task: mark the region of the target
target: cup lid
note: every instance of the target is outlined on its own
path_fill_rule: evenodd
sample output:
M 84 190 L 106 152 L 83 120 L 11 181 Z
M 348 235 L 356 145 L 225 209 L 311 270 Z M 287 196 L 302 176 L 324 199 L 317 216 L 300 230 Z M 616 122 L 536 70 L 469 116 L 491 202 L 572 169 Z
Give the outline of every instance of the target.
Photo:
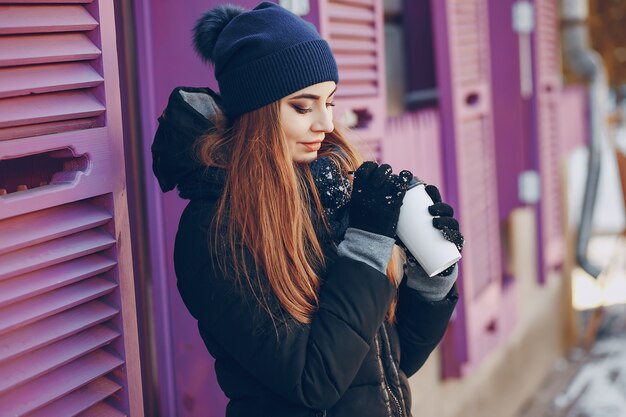
M 409 182 L 407 189 L 408 190 L 420 185 L 425 184 L 425 182 L 419 178 L 415 176 L 413 176 L 413 177 Z

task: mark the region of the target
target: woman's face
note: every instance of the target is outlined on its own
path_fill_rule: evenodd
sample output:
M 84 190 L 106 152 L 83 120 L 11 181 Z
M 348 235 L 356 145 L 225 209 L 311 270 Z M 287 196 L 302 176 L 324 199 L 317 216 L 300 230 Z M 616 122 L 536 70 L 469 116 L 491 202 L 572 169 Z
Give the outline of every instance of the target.
M 327 81 L 309 86 L 281 99 L 280 104 L 280 122 L 293 162 L 310 162 L 317 158 L 317 153 L 326 134 L 334 130 L 332 109 L 333 103 L 333 95 L 336 89 L 336 84 L 332 81 Z

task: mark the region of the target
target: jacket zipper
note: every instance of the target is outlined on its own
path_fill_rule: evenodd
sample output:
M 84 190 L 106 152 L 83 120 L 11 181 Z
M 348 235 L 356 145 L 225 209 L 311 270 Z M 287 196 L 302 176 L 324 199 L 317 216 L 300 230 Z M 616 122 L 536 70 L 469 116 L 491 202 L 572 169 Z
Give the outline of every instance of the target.
M 397 398 L 393 393 L 389 387 L 387 385 L 387 391 L 388 389 L 389 393 L 394 401 L 395 404 L 398 411 L 398 415 L 399 417 L 403 417 L 403 412 L 399 402 Z
M 403 417 L 402 409 L 401 408 L 399 402 L 389 387 L 387 381 L 386 376 L 384 371 L 384 367 L 382 362 L 380 341 L 376 333 L 375 339 L 377 355 L 377 359 L 379 371 L 381 378 L 381 383 L 387 398 L 385 398 L 387 409 L 388 417 L 394 417 L 394 413 L 392 412 L 389 397 L 392 398 L 395 406 L 398 411 L 398 417 Z
M 384 322 L 382 328 L 387 350 L 389 355 L 392 370 L 395 378 L 395 382 L 398 388 L 400 396 L 401 404 L 402 403 L 400 416 L 404 415 L 403 414 L 402 410 L 406 410 L 406 405 L 403 394 L 400 380 L 399 373 L 392 355 L 391 347 L 388 334 Z M 398 403 L 398 407 L 400 407 L 399 403 L 396 398 L 396 402 Z

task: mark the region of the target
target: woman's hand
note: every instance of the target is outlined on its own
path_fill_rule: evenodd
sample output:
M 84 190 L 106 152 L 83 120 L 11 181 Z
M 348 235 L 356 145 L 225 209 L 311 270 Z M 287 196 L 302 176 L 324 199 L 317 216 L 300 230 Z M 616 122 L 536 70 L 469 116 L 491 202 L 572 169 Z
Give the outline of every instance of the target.
M 390 166 L 386 164 L 379 166 L 375 162 L 367 161 L 360 166 L 355 172 L 350 205 L 349 223 L 350 227 L 393 238 L 395 234 L 401 205 L 409 182 L 413 177 L 412 173 L 408 171 L 402 171 L 397 175 L 393 174 Z
M 445 239 L 455 244 L 460 253 L 461 252 L 464 244 L 464 238 L 459 229 L 459 222 L 453 217 L 454 213 L 453 207 L 443 202 L 439 191 L 435 185 L 426 185 L 425 190 L 432 199 L 434 204 L 428 207 L 429 213 L 434 216 L 433 221 L 433 226 L 438 229 L 441 230 Z

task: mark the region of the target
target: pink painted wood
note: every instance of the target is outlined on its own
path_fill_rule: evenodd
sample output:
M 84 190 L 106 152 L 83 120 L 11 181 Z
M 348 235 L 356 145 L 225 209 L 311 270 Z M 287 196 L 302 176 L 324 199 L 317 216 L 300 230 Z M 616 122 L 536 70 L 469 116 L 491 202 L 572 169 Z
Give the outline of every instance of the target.
M 57 290 L 50 293 L 44 294 L 10 306 L 0 309 L 0 334 L 4 334 L 40 320 L 82 304 L 110 293 L 117 288 L 117 284 L 105 278 L 96 277 Z
M 31 6 L 14 6 L 0 6 L 0 35 L 15 34 L 49 33 L 53 32 L 86 31 L 94 29 L 98 26 L 98 22 L 94 19 L 84 7 L 77 5 Z
M 578 85 L 564 87 L 560 93 L 558 108 L 559 114 L 558 120 L 559 152 L 561 160 L 578 147 L 587 145 L 589 140 L 588 135 L 587 117 L 583 116 L 587 114 L 587 90 L 585 86 Z
M 41 4 L 60 3 L 61 0 L 0 0 L 0 4 Z M 95 0 L 62 0 L 63 4 L 64 3 L 81 4 L 86 4 L 93 3 Z
M 562 154 L 560 148 L 558 132 L 559 124 L 559 108 L 561 91 L 558 35 L 557 0 L 535 0 L 537 22 L 534 34 L 534 68 L 536 83 L 536 93 L 533 101 L 537 122 L 535 135 L 538 142 L 538 166 L 541 180 L 542 198 L 539 205 L 540 214 L 539 229 L 543 251 L 543 272 L 540 277 L 543 280 L 548 270 L 560 267 L 563 261 L 564 237 L 562 219 L 563 219 L 560 182 Z
M 66 338 L 52 345 L 40 349 L 35 352 L 24 355 L 0 366 L 0 375 L 4 375 L 0 382 L 0 395 L 12 388 L 26 383 L 50 372 L 84 355 L 94 351 L 110 343 L 121 334 L 103 325 L 99 325 L 72 336 Z
M 494 141 L 491 108 L 489 30 L 487 2 L 482 0 L 431 1 L 434 19 L 438 86 L 440 93 L 440 111 L 442 135 L 444 176 L 446 185 L 446 200 L 457 208 L 457 213 L 466 241 L 458 284 L 462 294 L 456 316 L 452 322 L 443 344 L 444 376 L 460 376 L 469 372 L 501 341 L 500 316 L 503 308 L 499 226 Z
M 77 176 L 76 180 L 71 183 L 55 184 L 17 193 L 8 194 L 0 199 L 0 219 L 33 212 L 39 210 L 103 194 L 109 192 L 114 184 L 115 177 L 111 176 L 111 168 L 114 157 L 109 143 L 110 139 L 110 130 L 106 128 L 91 129 L 67 132 L 41 137 L 32 137 L 0 142 L 0 154 L 2 159 L 9 159 L 35 153 L 41 153 L 52 150 L 69 148 L 74 156 L 89 155 L 89 170 Z
M 79 232 L 106 224 L 112 219 L 112 215 L 104 208 L 82 202 L 76 202 L 60 207 L 56 207 L 31 213 L 15 218 L 0 220 L 0 229 L 5 233 L 0 236 L 0 255 L 12 251 Z M 74 216 L 67 216 L 68 211 L 72 212 Z
M 107 106 L 106 121 L 108 132 L 107 144 L 111 153 L 110 163 L 106 167 L 110 181 L 110 191 L 109 209 L 114 215 L 114 224 L 110 224 L 110 232 L 116 239 L 116 251 L 112 255 L 117 257 L 118 267 L 112 272 L 112 277 L 119 286 L 119 293 L 112 301 L 121 309 L 121 316 L 117 324 L 123 334 L 123 343 L 118 343 L 116 349 L 125 362 L 124 367 L 116 377 L 124 386 L 124 391 L 114 399 L 119 409 L 132 416 L 140 416 L 144 415 L 137 321 L 130 228 L 128 216 L 127 189 L 125 173 L 125 159 L 120 90 L 114 10 L 114 2 L 100 0 L 97 5 L 87 6 L 91 13 L 99 18 L 100 26 L 101 49 L 103 54 L 102 65 L 105 87 L 101 95 Z
M 338 63 L 341 82 L 336 93 L 335 117 L 340 125 L 345 119 L 346 115 L 353 112 L 361 117 L 361 124 L 352 133 L 350 137 L 369 158 L 371 152 L 378 153 L 375 149 L 380 148 L 385 126 L 385 96 L 383 14 L 382 2 L 372 1 L 355 1 L 345 2 L 337 0 L 318 0 L 318 28 L 323 37 L 328 40 Z
M 56 122 L 43 123 L 32 125 L 26 125 L 9 128 L 0 129 L 0 141 L 25 138 L 30 137 L 55 134 L 60 133 L 90 129 L 102 126 L 101 116 L 88 118 L 67 120 Z
M 26 274 L 20 275 L 12 279 L 0 281 L 0 308 L 33 296 L 48 292 L 108 271 L 116 266 L 116 262 L 99 254 L 95 254 L 81 257 L 75 260 L 66 262 L 47 268 Z
M 12 67 L 0 69 L 0 98 L 12 97 L 32 94 L 37 93 L 44 93 L 79 89 L 99 86 L 104 81 L 102 77 L 92 66 L 85 62 L 79 63 L 69 63 L 40 65 L 24 67 Z
M 57 400 L 29 415 L 29 417 L 59 417 L 74 416 L 81 412 L 83 412 L 96 405 L 108 397 L 113 395 L 123 388 L 106 377 L 102 377 Z M 119 414 L 123 414 L 109 406 L 109 410 L 114 410 L 105 415 L 110 416 L 115 415 L 115 411 Z M 90 416 L 95 416 L 90 412 Z
M 61 237 L 51 241 L 17 250 L 0 256 L 0 281 L 22 274 L 71 260 L 108 249 L 114 246 L 116 242 L 114 238 L 107 233 L 97 230 L 88 230 L 68 236 Z
M 94 45 L 86 35 L 78 33 L 65 34 L 24 35 L 4 36 L 0 38 L 0 67 L 48 63 L 86 60 L 98 58 L 101 54 L 100 49 Z
M 51 372 L 27 385 L 15 388 L 0 396 L 0 409 L 8 415 L 21 415 L 49 404 L 65 396 L 79 388 L 107 374 L 122 365 L 124 361 L 115 355 L 101 349 L 80 358 L 58 369 Z
M 0 30 L 5 35 L 0 40 L 0 129 L 0 161 L 41 153 L 56 158 L 75 158 L 61 161 L 62 171 L 53 173 L 48 185 L 0 196 L 0 332 L 3 342 L 0 354 L 0 410 L 14 416 L 32 413 L 49 416 L 81 413 L 106 399 L 108 408 L 122 414 L 143 415 L 134 288 L 125 188 L 123 145 L 113 5 L 104 1 L 96 4 L 68 6 L 62 5 L 1 7 Z
M 93 301 L 54 315 L 2 336 L 3 342 L 0 346 L 0 362 L 4 362 L 42 347 L 47 346 L 57 341 L 104 322 L 112 318 L 120 311 L 100 301 Z
M 84 412 L 76 415 L 76 417 L 126 417 L 126 414 L 125 414 L 103 402 L 101 402 L 96 405 L 88 409 Z
M 332 20 L 338 20 L 359 21 L 367 24 L 371 23 L 374 17 L 373 12 L 374 14 L 375 2 L 366 2 L 347 4 L 337 1 L 330 0 L 328 3 L 332 6 L 328 10 L 327 16 Z
M 33 124 L 97 116 L 104 113 L 105 107 L 92 95 L 83 91 L 65 91 L 61 92 L 32 96 L 18 97 L 5 99 L 0 102 L 0 128 L 12 127 Z
M 439 122 L 439 112 L 433 108 L 414 113 L 407 113 L 400 116 L 388 119 L 385 131 L 385 138 L 382 142 L 382 161 L 390 164 L 396 173 L 405 168 L 410 170 L 414 175 L 428 183 L 436 185 L 445 196 L 445 186 L 443 177 Z

